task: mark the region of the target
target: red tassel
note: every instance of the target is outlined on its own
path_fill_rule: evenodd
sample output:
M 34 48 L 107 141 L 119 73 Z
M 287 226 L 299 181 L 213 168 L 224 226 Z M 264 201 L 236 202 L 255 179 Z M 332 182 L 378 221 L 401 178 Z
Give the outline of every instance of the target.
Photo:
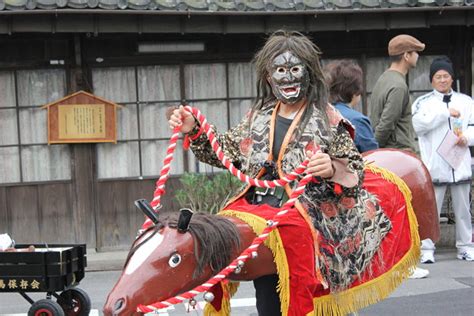
M 190 136 L 190 138 L 193 142 L 194 141 L 203 133 L 204 130 L 201 126 L 197 133 L 193 136 Z
M 183 148 L 184 150 L 188 150 L 190 146 L 190 139 L 188 135 L 186 134 L 184 137 L 183 144 Z
M 334 185 L 334 191 L 336 195 L 340 195 L 343 192 L 342 187 L 340 184 L 336 183 Z
M 193 136 L 188 136 L 190 135 L 186 134 L 183 141 L 183 148 L 184 150 L 188 150 L 189 149 L 191 140 L 193 141 L 195 140 L 203 133 L 204 129 L 201 127 L 197 133 Z

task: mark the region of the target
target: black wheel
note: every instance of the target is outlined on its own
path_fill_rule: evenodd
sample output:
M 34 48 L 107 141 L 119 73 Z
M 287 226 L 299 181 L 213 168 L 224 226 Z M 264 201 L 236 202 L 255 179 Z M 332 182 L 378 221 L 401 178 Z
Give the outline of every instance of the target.
M 28 316 L 63 316 L 65 315 L 63 310 L 59 304 L 55 302 L 48 299 L 43 299 L 33 303 L 28 312 Z
M 88 316 L 90 312 L 91 308 L 91 302 L 89 297 L 85 291 L 79 288 L 74 288 L 65 291 L 61 293 L 57 301 L 64 311 L 64 315 L 69 316 Z

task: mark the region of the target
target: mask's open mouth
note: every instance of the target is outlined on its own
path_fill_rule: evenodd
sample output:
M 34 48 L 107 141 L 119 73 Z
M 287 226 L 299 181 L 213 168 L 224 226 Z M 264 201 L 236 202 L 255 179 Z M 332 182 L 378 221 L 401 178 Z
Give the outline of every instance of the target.
M 286 98 L 293 98 L 298 96 L 301 90 L 301 89 L 300 85 L 293 85 L 289 86 L 284 86 L 280 87 L 281 94 Z

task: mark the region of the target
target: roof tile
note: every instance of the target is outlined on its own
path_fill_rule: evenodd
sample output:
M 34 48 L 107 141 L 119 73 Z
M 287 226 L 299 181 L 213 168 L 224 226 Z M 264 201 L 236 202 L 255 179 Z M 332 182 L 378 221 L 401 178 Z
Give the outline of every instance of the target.
M 93 9 L 98 10 L 102 9 L 113 10 L 125 9 L 134 10 L 145 10 L 206 11 L 270 11 L 333 10 L 343 9 L 348 10 L 352 9 L 354 10 L 366 8 L 380 9 L 385 8 L 393 8 L 435 6 L 470 6 L 474 5 L 474 0 L 0 0 L 0 11 L 11 10 L 48 10 L 65 8 L 80 9 Z

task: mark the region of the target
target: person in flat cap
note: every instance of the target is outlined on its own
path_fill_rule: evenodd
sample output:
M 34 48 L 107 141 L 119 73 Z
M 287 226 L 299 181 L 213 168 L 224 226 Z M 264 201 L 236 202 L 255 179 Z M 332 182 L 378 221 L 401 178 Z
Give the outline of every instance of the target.
M 370 107 L 369 116 L 373 126 L 376 140 L 381 148 L 394 148 L 408 150 L 414 152 L 417 150 L 412 122 L 409 91 L 406 81 L 406 76 L 411 68 L 415 68 L 419 57 L 418 52 L 424 51 L 425 45 L 414 37 L 406 34 L 401 34 L 391 39 L 388 44 L 388 54 L 390 57 L 391 65 L 378 79 L 372 91 L 370 102 Z M 415 279 L 428 277 L 429 270 L 417 267 L 409 277 Z
M 390 40 L 388 47 L 388 52 L 389 56 L 399 56 L 407 52 L 419 52 L 424 51 L 425 45 L 415 38 L 409 35 L 403 34 L 395 37 Z
M 444 56 L 433 60 L 430 69 L 429 77 L 433 88 L 432 92 L 423 95 L 416 99 L 412 106 L 413 126 L 418 138 L 421 157 L 431 175 L 434 186 L 438 213 L 440 215 L 446 190 L 450 189 L 456 224 L 456 236 L 457 258 L 463 260 L 474 261 L 474 245 L 472 241 L 472 231 L 469 197 L 472 176 L 470 152 L 468 146 L 474 145 L 474 101 L 470 96 L 454 91 L 452 87 L 454 76 L 454 70 L 451 60 Z M 439 154 L 437 150 L 447 134 L 451 132 L 456 144 L 454 147 L 461 157 L 460 163 L 454 165 L 449 163 Z M 434 255 L 435 245 L 431 239 L 424 239 L 422 243 L 422 250 L 421 263 L 435 263 Z
M 409 91 L 405 78 L 410 69 L 415 68 L 419 56 L 418 52 L 424 51 L 425 45 L 415 38 L 409 35 L 403 34 L 391 39 L 388 45 L 388 51 L 391 61 L 390 68 L 383 73 L 377 81 L 372 91 L 370 109 L 370 119 L 373 125 L 376 139 L 381 148 L 395 148 L 416 151 L 415 137 L 411 121 L 411 113 Z

